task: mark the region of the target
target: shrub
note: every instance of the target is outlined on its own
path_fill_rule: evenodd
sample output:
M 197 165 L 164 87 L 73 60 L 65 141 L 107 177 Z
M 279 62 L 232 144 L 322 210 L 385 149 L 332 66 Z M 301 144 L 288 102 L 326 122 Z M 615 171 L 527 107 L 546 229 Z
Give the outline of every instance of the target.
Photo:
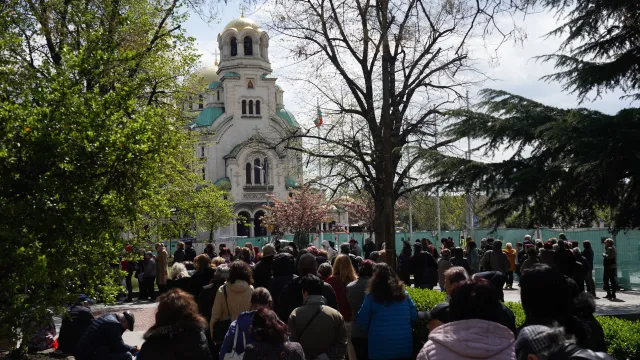
M 425 289 L 407 288 L 409 295 L 415 304 L 418 311 L 429 311 L 438 304 L 446 301 L 446 293 L 440 291 Z
M 620 360 L 631 359 L 640 359 L 640 321 L 632 321 L 606 316 L 595 317 L 603 327 L 608 353 L 615 358 Z M 442 292 L 434 290 L 409 288 L 407 290 L 415 304 L 418 311 L 429 311 L 438 304 L 446 301 L 446 294 Z M 518 328 L 522 326 L 525 320 L 525 314 L 522 305 L 518 302 L 506 302 L 505 306 L 512 310 L 516 317 L 516 327 Z M 420 334 L 422 343 L 426 342 L 426 334 L 421 334 L 425 331 L 416 331 L 416 334 Z M 424 324 L 420 323 L 415 327 L 424 327 Z
M 504 302 L 505 306 L 511 310 L 512 310 L 515 315 L 516 319 L 516 328 L 519 328 L 524 324 L 525 320 L 525 314 L 522 305 L 518 302 Z
M 621 360 L 628 359 L 640 359 L 640 321 L 630 321 L 608 316 L 600 316 L 596 318 L 603 327 L 608 353 L 617 359 Z

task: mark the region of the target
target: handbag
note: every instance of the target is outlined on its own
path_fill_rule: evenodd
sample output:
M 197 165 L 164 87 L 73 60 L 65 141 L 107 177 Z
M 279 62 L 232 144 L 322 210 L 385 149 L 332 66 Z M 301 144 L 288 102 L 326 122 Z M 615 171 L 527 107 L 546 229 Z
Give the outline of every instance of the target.
M 224 295 L 229 318 L 225 320 L 218 320 L 215 324 L 213 329 L 214 333 L 212 335 L 212 340 L 216 343 L 222 343 L 231 324 L 231 316 L 230 311 L 228 305 L 227 293 L 226 288 L 226 283 L 223 287 L 223 291 Z
M 234 338 L 233 347 L 231 351 L 231 352 L 225 354 L 224 356 L 224 360 L 242 360 L 244 352 L 242 353 L 238 353 L 236 352 L 236 348 L 238 337 L 238 332 L 242 332 L 243 339 L 243 343 L 246 349 L 247 342 L 246 344 L 246 336 L 244 332 L 239 329 L 239 327 L 236 327 L 236 330 Z

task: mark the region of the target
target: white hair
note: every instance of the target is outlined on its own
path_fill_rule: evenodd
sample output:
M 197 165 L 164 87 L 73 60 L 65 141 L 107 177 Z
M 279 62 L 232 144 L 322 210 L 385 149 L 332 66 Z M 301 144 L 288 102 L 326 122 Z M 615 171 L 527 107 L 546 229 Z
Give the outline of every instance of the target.
M 171 268 L 170 274 L 170 278 L 173 280 L 189 277 L 188 271 L 187 270 L 184 264 L 180 263 L 175 263 Z

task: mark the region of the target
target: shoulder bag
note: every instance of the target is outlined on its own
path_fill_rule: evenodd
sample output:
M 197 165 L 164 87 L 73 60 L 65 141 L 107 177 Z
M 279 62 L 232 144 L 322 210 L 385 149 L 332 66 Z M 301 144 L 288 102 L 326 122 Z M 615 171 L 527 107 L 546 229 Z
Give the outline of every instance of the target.
M 228 315 L 228 319 L 224 320 L 219 320 L 215 323 L 214 328 L 214 334 L 212 334 L 212 340 L 216 343 L 222 343 L 229 328 L 231 324 L 231 314 L 228 305 L 228 300 L 226 288 L 226 283 L 223 287 L 223 292 L 227 309 Z
M 323 309 L 323 305 L 322 304 L 319 308 L 313 315 L 310 319 L 305 325 L 302 329 L 297 336 L 298 343 L 301 340 L 302 336 L 308 327 L 319 314 L 322 310 Z
M 245 353 L 238 353 L 236 352 L 236 348 L 238 337 L 238 332 L 242 332 L 242 338 L 245 349 L 247 345 L 246 341 L 246 337 L 245 333 L 240 330 L 239 326 L 236 326 L 236 330 L 234 338 L 233 347 L 231 351 L 231 352 L 225 354 L 224 356 L 224 360 L 242 360 L 243 358 L 243 354 Z

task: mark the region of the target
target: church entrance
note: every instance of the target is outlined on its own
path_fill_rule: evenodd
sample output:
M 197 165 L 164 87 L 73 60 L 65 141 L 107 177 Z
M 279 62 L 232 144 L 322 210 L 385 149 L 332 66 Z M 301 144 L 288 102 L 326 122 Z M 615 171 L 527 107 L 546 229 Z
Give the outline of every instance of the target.
M 265 215 L 265 211 L 259 210 L 261 211 L 256 212 L 254 216 L 254 236 L 258 237 L 267 236 L 267 231 L 266 227 L 263 227 L 262 224 L 261 218 Z
M 251 224 L 251 217 L 249 213 L 245 211 L 238 213 L 237 228 L 237 236 L 243 236 L 250 237 L 250 227 L 247 225 Z

